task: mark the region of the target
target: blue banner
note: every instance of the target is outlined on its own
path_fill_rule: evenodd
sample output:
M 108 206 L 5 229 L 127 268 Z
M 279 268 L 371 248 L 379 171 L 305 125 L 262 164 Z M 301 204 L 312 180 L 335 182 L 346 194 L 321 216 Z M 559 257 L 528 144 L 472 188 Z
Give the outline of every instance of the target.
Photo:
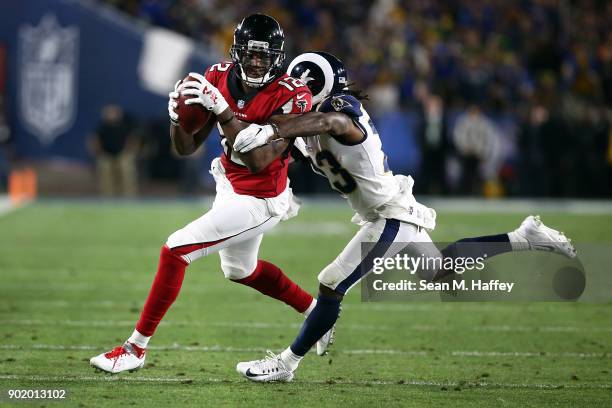
M 5 2 L 0 13 L 0 42 L 7 46 L 7 111 L 17 155 L 23 158 L 41 159 L 59 157 L 80 161 L 90 160 L 85 141 L 98 125 L 102 106 L 110 103 L 119 105 L 139 119 L 166 119 L 167 94 L 171 85 L 162 92 L 156 92 L 147 87 L 141 64 L 145 47 L 147 29 L 136 25 L 120 13 L 106 6 L 72 0 L 24 0 L 17 2 Z M 201 71 L 212 62 L 195 49 L 187 55 L 178 78 L 190 70 Z M 182 42 L 191 42 L 183 37 Z

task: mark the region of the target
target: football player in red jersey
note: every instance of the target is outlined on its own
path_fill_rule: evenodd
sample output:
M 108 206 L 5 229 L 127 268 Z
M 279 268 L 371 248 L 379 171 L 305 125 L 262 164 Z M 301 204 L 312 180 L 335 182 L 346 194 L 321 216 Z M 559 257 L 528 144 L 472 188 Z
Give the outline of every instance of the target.
M 296 215 L 298 207 L 288 183 L 287 172 L 290 143 L 283 139 L 243 154 L 232 151 L 232 145 L 236 134 L 250 123 L 261 124 L 283 120 L 283 115 L 304 113 L 312 109 L 311 91 L 299 80 L 290 77 L 282 71 L 284 35 L 279 23 L 271 17 L 258 13 L 245 18 L 234 31 L 234 43 L 230 52 L 232 61 L 212 65 L 204 75 L 190 74 L 196 80 L 177 84 L 170 96 L 168 109 L 171 121 L 170 133 L 176 150 L 183 155 L 191 154 L 200 146 L 217 122 L 222 137 L 223 155 L 212 162 L 211 167 L 216 183 L 216 196 L 212 208 L 202 216 L 169 236 L 161 251 L 157 273 L 140 317 L 133 333 L 124 344 L 92 358 L 89 362 L 96 368 L 112 373 L 140 369 L 144 364 L 147 344 L 164 315 L 178 295 L 187 266 L 194 260 L 218 251 L 224 276 L 235 282 L 250 286 L 264 294 L 282 301 L 307 316 L 316 304 L 316 300 L 292 281 L 276 266 L 268 262 L 256 259 L 263 234 L 281 221 Z M 215 113 L 202 130 L 192 135 L 183 131 L 178 125 L 177 103 L 179 92 L 192 97 L 186 103 L 199 104 Z M 331 329 L 321 340 L 323 347 L 332 339 Z

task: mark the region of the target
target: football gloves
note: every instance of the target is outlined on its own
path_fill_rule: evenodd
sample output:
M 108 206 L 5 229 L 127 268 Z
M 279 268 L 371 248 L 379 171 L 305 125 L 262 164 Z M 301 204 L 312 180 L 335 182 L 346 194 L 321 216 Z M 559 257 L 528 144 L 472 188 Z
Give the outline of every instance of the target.
M 174 86 L 174 90 L 169 93 L 168 112 L 170 120 L 173 125 L 178 125 L 178 114 L 175 109 L 177 108 L 178 104 L 179 92 L 179 88 L 182 80 L 178 80 Z
M 208 110 L 212 111 L 215 115 L 219 115 L 228 108 L 228 104 L 223 96 L 218 89 L 211 84 L 205 77 L 200 74 L 191 72 L 189 75 L 193 80 L 185 82 L 180 85 L 180 93 L 184 96 L 192 96 L 192 98 L 185 100 L 185 105 L 198 104 Z
M 256 148 L 267 144 L 274 135 L 275 134 L 273 126 L 269 125 L 264 125 L 252 124 L 240 131 L 236 137 L 233 146 L 234 150 L 240 153 L 245 153 Z

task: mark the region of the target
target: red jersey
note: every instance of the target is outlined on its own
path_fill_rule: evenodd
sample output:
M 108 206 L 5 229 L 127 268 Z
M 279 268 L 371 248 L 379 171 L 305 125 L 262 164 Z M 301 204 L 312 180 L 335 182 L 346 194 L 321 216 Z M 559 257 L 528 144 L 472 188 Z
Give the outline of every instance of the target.
M 243 92 L 240 84 L 239 67 L 230 62 L 223 62 L 211 66 L 205 73 L 206 79 L 219 90 L 226 100 L 237 119 L 248 123 L 266 124 L 272 115 L 281 114 L 300 114 L 310 111 L 312 107 L 312 94 L 308 87 L 301 81 L 284 74 L 260 88 L 254 88 L 250 91 Z M 219 125 L 224 152 L 221 158 L 227 177 L 236 193 L 263 198 L 276 197 L 284 191 L 287 185 L 287 173 L 289 161 L 289 150 L 275 159 L 264 169 L 256 174 L 252 173 L 237 156 L 225 138 Z

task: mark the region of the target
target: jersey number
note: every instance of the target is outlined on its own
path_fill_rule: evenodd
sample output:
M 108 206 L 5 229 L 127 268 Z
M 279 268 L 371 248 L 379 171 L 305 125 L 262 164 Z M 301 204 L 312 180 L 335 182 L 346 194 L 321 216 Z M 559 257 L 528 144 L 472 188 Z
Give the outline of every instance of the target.
M 290 91 L 294 91 L 294 89 L 306 86 L 304 82 L 299 79 L 290 77 L 289 77 L 284 80 L 278 81 L 278 84 L 283 86 L 287 88 Z
M 222 72 L 226 71 L 230 68 L 231 64 L 231 63 L 227 62 L 229 63 L 219 63 L 215 64 L 210 67 L 210 71 L 218 71 Z
M 328 171 L 334 177 L 329 177 L 330 182 L 334 188 L 344 194 L 348 194 L 354 191 L 357 187 L 357 183 L 350 173 L 345 169 L 344 169 L 331 152 L 324 150 L 316 154 L 316 162 L 319 167 Z

